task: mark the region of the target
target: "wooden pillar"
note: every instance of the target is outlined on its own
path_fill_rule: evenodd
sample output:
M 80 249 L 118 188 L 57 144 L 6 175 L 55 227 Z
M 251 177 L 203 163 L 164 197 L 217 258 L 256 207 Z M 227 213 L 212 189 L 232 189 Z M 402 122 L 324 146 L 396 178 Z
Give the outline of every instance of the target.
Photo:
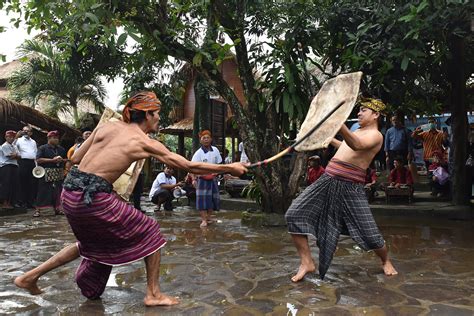
M 184 143 L 184 132 L 180 132 L 178 135 L 178 154 L 182 155 L 180 156 L 186 157 L 186 155 Z M 176 175 L 176 177 L 178 180 L 178 181 L 185 178 L 186 175 L 184 170 L 179 169 Z
M 184 132 L 180 132 L 178 135 L 178 154 L 182 155 L 182 156 L 186 157 L 185 149 L 184 144 Z

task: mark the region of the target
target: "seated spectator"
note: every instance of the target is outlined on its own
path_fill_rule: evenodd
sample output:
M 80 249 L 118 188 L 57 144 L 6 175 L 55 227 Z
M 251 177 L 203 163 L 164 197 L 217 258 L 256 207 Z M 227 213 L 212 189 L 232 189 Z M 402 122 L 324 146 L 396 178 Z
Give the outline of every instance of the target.
M 171 202 L 173 199 L 173 189 L 180 187 L 183 183 L 176 183 L 176 179 L 173 175 L 174 171 L 171 167 L 165 165 L 164 171 L 158 174 L 152 185 L 149 196 L 150 201 L 158 206 L 156 211 L 160 211 L 161 205 L 162 203 L 165 211 L 172 211 L 173 207 Z
M 321 161 L 319 156 L 316 155 L 309 158 L 308 161 L 307 177 L 306 178 L 307 185 L 311 185 L 312 183 L 316 182 L 325 171 L 325 170 L 321 165 Z
M 395 168 L 390 172 L 389 181 L 390 186 L 397 188 L 404 187 L 402 186 L 407 186 L 412 189 L 411 190 L 413 193 L 413 180 L 412 175 L 409 169 L 403 165 L 403 159 L 402 157 L 398 157 L 394 159 L 394 166 Z
M 438 196 L 443 196 L 449 192 L 449 174 L 448 170 L 447 165 L 444 161 L 442 152 L 436 151 L 433 153 L 432 162 L 428 169 L 429 173 L 428 173 L 431 190 L 431 195 Z
M 366 169 L 365 189 L 369 202 L 371 202 L 375 196 L 376 188 L 377 177 L 375 167 L 373 161 L 369 168 Z

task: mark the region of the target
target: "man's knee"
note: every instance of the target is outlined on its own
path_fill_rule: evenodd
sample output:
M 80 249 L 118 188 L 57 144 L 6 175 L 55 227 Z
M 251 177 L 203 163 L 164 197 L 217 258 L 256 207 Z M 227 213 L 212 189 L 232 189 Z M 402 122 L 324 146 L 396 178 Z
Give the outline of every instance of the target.
M 95 262 L 85 259 L 83 259 L 76 273 L 76 282 L 81 291 L 82 295 L 89 299 L 94 300 L 100 298 L 105 289 L 112 267 L 110 266 Z

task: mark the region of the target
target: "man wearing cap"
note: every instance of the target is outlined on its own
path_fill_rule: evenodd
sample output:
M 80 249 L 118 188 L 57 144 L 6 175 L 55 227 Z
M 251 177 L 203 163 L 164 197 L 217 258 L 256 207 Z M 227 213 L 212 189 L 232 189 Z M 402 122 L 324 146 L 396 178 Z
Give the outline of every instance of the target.
M 49 209 L 53 209 L 56 215 L 63 215 L 60 205 L 60 197 L 62 189 L 62 183 L 64 176 L 64 165 L 67 158 L 65 149 L 59 145 L 59 131 L 50 131 L 47 135 L 48 142 L 38 148 L 37 159 L 37 164 L 45 169 L 45 175 L 38 180 L 38 191 L 36 201 L 36 210 L 33 215 L 35 217 L 39 217 L 42 210 Z
M 219 210 L 220 206 L 220 198 L 218 184 L 214 174 L 209 174 L 205 175 L 197 176 L 196 191 L 196 208 L 200 211 L 201 219 L 200 227 L 205 227 L 212 222 L 211 217 L 213 210 Z M 191 161 L 200 162 L 205 162 L 213 164 L 222 164 L 222 158 L 218 149 L 212 145 L 212 136 L 210 130 L 204 130 L 199 133 L 201 146 L 194 154 Z
M 197 174 L 220 173 L 231 173 L 238 176 L 247 171 L 243 164 L 216 165 L 189 161 L 181 156 L 171 152 L 160 142 L 148 137 L 147 133 L 156 133 L 159 129 L 159 118 L 160 102 L 153 92 L 139 92 L 128 100 L 123 111 L 123 121 L 110 122 L 99 125 L 92 134 L 73 155 L 72 164 L 78 164 L 78 168 L 72 168 L 64 182 L 61 199 L 66 216 L 78 242 L 66 247 L 47 261 L 15 279 L 15 284 L 33 294 L 42 293 L 37 284 L 38 278 L 48 272 L 81 256 L 82 260 L 76 272 L 76 282 L 83 295 L 90 299 L 98 299 L 104 290 L 113 266 L 127 264 L 141 259 L 145 261 L 147 276 L 146 294 L 143 301 L 146 306 L 165 305 L 173 305 L 179 302 L 176 298 L 163 294 L 159 287 L 160 249 L 167 243 L 161 233 L 159 224 L 153 219 L 143 214 L 114 194 L 112 185 L 129 167 L 131 163 L 146 158 L 153 157 L 174 168 L 180 168 Z
M 11 130 L 5 132 L 5 142 L 0 147 L 0 207 L 8 209 L 12 208 L 16 201 L 18 192 L 18 159 L 20 159 L 19 151 L 13 143 L 15 138 L 16 132 Z
M 383 136 L 378 130 L 378 123 L 379 117 L 385 106 L 380 100 L 369 99 L 361 103 L 358 115 L 358 121 L 361 127 L 352 133 L 344 123 L 339 131 L 344 141 L 333 139 L 330 144 L 337 148 L 337 152 L 327 166 L 323 175 L 294 200 L 285 216 L 290 233 L 300 257 L 300 265 L 298 271 L 292 278 L 293 283 L 303 279 L 306 273 L 314 272 L 316 268 L 308 243 L 308 235 L 314 236 L 317 240 L 317 244 L 320 250 L 319 261 L 319 276 L 323 279 L 332 260 L 341 233 L 350 235 L 355 242 L 364 250 L 372 250 L 380 257 L 385 275 L 393 275 L 397 274 L 388 257 L 388 252 L 384 240 L 377 227 L 370 210 L 364 188 L 366 170 L 383 143 Z
M 37 142 L 31 138 L 32 134 L 32 129 L 28 126 L 24 126 L 22 130 L 16 136 L 17 138 L 15 143 L 20 153 L 21 158 L 18 160 L 19 166 L 19 174 L 20 190 L 21 194 L 20 198 L 22 205 L 28 208 L 32 208 L 36 197 L 37 189 L 37 182 L 32 173 L 33 168 L 36 166 L 35 161 L 37 153 Z

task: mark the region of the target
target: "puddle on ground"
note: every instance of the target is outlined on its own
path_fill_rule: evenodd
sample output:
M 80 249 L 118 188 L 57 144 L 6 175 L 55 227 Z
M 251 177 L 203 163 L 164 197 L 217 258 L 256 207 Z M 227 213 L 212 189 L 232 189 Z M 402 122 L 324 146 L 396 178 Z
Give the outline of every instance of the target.
M 324 281 L 320 280 L 317 273 L 307 275 L 303 282 L 295 284 L 289 280 L 298 267 L 298 256 L 284 227 L 268 228 L 252 228 L 240 225 L 240 212 L 221 212 L 216 214 L 217 223 L 205 229 L 199 228 L 200 219 L 198 212 L 185 207 L 176 208 L 175 212 L 164 214 L 153 214 L 151 205 L 144 204 L 152 212 L 146 213 L 159 221 L 169 244 L 162 251 L 160 281 L 163 292 L 181 297 L 181 304 L 173 307 L 144 308 L 142 301 L 145 292 L 146 278 L 144 263 L 140 262 L 114 268 L 101 300 L 91 302 L 83 297 L 74 282 L 74 275 L 79 259 L 43 276 L 39 283 L 46 293 L 34 297 L 14 287 L 12 279 L 50 257 L 66 245 L 74 241 L 74 237 L 64 217 L 46 216 L 34 220 L 30 214 L 0 217 L 0 313 L 45 314 L 144 314 L 174 315 L 178 314 L 275 315 L 403 315 L 422 314 L 445 315 L 472 315 L 474 311 L 474 225 L 472 221 L 457 221 L 416 218 L 378 217 L 377 221 L 391 252 L 394 263 L 400 274 L 394 277 L 384 277 L 376 254 L 363 252 L 347 237 L 341 238 L 332 264 Z M 315 240 L 310 239 L 313 255 L 317 259 Z

